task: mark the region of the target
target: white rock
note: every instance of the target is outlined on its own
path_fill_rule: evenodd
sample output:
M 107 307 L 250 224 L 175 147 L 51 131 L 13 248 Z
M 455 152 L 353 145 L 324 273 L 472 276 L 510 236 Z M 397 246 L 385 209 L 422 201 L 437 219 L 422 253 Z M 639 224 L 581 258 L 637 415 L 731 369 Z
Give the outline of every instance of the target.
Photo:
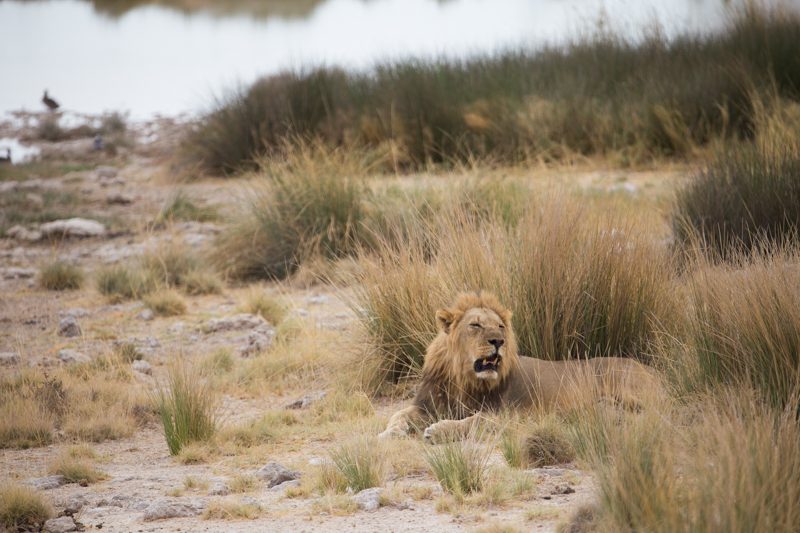
M 64 318 L 59 322 L 58 331 L 58 335 L 64 337 L 73 337 L 80 336 L 82 332 L 80 327 L 78 323 L 74 317 L 69 316 Z
M 372 488 L 364 489 L 356 494 L 352 497 L 355 503 L 358 505 L 359 509 L 370 512 L 377 510 L 380 506 L 380 500 L 382 489 L 378 487 L 374 487 Z
M 204 503 L 197 501 L 192 501 L 182 502 L 167 500 L 159 500 L 150 503 L 144 511 L 143 521 L 150 521 L 173 518 L 184 517 L 191 517 L 199 515 L 205 507 Z
M 86 309 L 82 308 L 71 308 L 66 310 L 59 313 L 62 316 L 66 317 L 81 318 L 85 317 L 89 315 L 89 313 Z
M 44 525 L 44 531 L 50 533 L 66 533 L 75 531 L 78 529 L 76 524 L 71 516 L 63 516 L 58 518 L 54 518 L 46 521 Z
M 87 363 L 92 359 L 88 356 L 75 350 L 69 349 L 63 349 L 58 352 L 57 358 L 63 363 L 68 364 Z
M 39 229 L 45 237 L 101 237 L 106 235 L 106 229 L 104 225 L 91 219 L 76 218 L 57 220 L 40 225 Z
M 271 488 L 287 481 L 299 479 L 301 474 L 299 472 L 290 470 L 282 465 L 275 462 L 270 462 L 265 465 L 255 472 L 255 476 L 267 483 L 267 488 Z
M 60 475 L 53 475 L 44 477 L 30 479 L 26 481 L 26 484 L 37 490 L 47 490 L 54 489 L 66 484 L 66 480 L 64 476 Z
M 150 309 L 143 309 L 137 316 L 138 319 L 146 321 L 150 321 L 154 319 L 154 312 Z
M 36 275 L 37 271 L 35 269 L 14 267 L 8 267 L 0 270 L 4 279 L 23 279 L 32 278 Z
M 285 406 L 286 409 L 305 409 L 309 407 L 313 403 L 322 399 L 326 396 L 326 391 L 318 391 L 316 392 L 310 393 L 290 403 Z
M 209 495 L 220 496 L 226 496 L 230 494 L 230 489 L 225 482 L 219 481 L 211 485 L 208 492 Z
M 115 167 L 107 166 L 98 166 L 95 170 L 95 174 L 97 178 L 111 179 L 117 177 L 118 171 Z
M 18 364 L 20 361 L 20 355 L 15 352 L 0 352 L 0 366 L 12 366 Z
M 292 487 L 299 487 L 301 483 L 300 480 L 288 480 L 272 487 L 269 490 L 273 492 L 280 492 Z
M 262 325 L 257 330 L 250 333 L 245 337 L 238 341 L 242 344 L 239 349 L 239 355 L 244 358 L 250 357 L 258 354 L 264 351 L 270 347 L 275 334 L 274 329 L 266 325 Z
M 268 325 L 265 319 L 259 315 L 249 314 L 238 314 L 233 316 L 209 320 L 204 328 L 207 333 L 252 329 L 258 328 L 260 326 Z
M 132 364 L 132 369 L 143 374 L 150 375 L 153 373 L 152 366 L 147 361 L 141 360 L 135 360 Z
M 88 503 L 87 499 L 83 495 L 79 495 L 72 496 L 72 497 L 63 502 L 64 513 L 71 516 L 76 514 L 80 512 Z
M 6 230 L 6 236 L 21 241 L 34 242 L 40 240 L 42 237 L 42 233 L 37 230 L 30 230 L 20 225 L 16 225 Z

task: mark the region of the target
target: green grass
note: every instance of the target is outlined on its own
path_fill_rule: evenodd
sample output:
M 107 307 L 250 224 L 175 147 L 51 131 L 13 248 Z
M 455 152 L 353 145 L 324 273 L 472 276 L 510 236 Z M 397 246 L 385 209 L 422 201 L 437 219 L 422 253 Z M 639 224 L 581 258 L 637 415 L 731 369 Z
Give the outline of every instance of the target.
M 487 480 L 487 469 L 490 450 L 479 442 L 472 439 L 433 446 L 424 450 L 425 458 L 434 476 L 444 490 L 458 497 L 462 497 L 483 490 Z
M 53 511 L 51 506 L 43 496 L 31 488 L 8 483 L 4 483 L 0 490 L 0 527 L 7 531 L 21 531 L 38 530 L 43 526 L 45 521 L 53 516 Z
M 162 226 L 166 224 L 178 221 L 196 221 L 203 222 L 214 221 L 219 218 L 219 214 L 215 208 L 208 206 L 201 206 L 183 190 L 179 189 L 168 199 L 155 219 L 156 226 Z
M 356 493 L 367 488 L 383 486 L 385 472 L 385 462 L 380 444 L 377 440 L 369 438 L 359 438 L 340 445 L 330 451 L 331 465 L 324 467 L 328 470 L 323 482 L 326 487 L 342 492 L 349 488 Z
M 184 154 L 214 175 L 256 168 L 259 156 L 282 157 L 287 141 L 316 139 L 329 146 L 354 146 L 386 150 L 387 167 L 396 170 L 479 160 L 504 161 L 569 159 L 574 156 L 611 155 L 623 163 L 646 161 L 655 157 L 690 157 L 698 147 L 717 139 L 751 136 L 753 124 L 751 92 L 776 89 L 784 97 L 797 98 L 800 85 L 800 62 L 793 48 L 800 36 L 800 18 L 796 11 L 755 6 L 739 10 L 723 32 L 680 36 L 669 40 L 656 31 L 635 42 L 601 32 L 567 46 L 534 50 L 516 50 L 464 60 L 404 60 L 380 64 L 367 73 L 356 73 L 328 67 L 286 72 L 263 79 L 221 101 L 184 143 Z
M 153 291 L 156 286 L 155 279 L 149 273 L 137 268 L 132 268 L 122 265 L 116 265 L 101 268 L 96 275 L 96 280 L 98 291 L 113 301 L 119 301 L 127 299 L 134 299 L 139 298 Z
M 212 391 L 208 389 L 200 374 L 182 362 L 177 362 L 170 368 L 167 384 L 158 390 L 156 400 L 158 413 L 162 423 L 169 450 L 172 455 L 177 455 L 185 445 L 196 442 L 204 442 L 210 440 L 216 432 L 216 399 Z
M 38 281 L 39 286 L 44 289 L 57 291 L 70 290 L 75 290 L 81 288 L 85 278 L 83 270 L 78 266 L 68 262 L 60 260 L 56 260 L 42 267 L 39 272 Z

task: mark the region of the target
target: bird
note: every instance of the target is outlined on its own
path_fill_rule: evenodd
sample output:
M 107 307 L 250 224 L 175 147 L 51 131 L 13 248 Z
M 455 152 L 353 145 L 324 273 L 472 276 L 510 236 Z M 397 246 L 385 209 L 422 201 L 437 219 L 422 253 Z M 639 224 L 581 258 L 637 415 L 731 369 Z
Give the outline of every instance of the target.
M 58 102 L 48 96 L 47 90 L 45 90 L 41 101 L 47 106 L 49 110 L 54 111 L 60 107 Z
M 12 163 L 11 152 L 10 148 L 6 148 L 6 156 L 4 157 L 0 156 L 0 164 L 11 163 Z

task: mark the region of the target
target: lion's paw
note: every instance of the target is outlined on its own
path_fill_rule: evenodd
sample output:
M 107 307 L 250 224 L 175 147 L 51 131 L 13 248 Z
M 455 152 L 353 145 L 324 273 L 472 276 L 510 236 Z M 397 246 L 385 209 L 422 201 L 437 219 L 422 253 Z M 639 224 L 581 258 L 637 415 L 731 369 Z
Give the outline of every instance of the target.
M 440 444 L 454 440 L 455 433 L 454 422 L 452 421 L 447 420 L 443 421 L 437 422 L 424 429 L 423 436 L 424 441 L 430 444 Z
M 407 432 L 398 427 L 389 427 L 378 435 L 378 439 L 386 440 L 394 438 L 401 438 L 407 436 Z

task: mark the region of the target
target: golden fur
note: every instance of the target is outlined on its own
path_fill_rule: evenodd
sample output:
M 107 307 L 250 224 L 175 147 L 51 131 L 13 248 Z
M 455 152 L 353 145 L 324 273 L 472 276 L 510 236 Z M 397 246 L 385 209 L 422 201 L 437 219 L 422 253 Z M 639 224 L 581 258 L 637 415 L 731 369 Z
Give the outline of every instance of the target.
M 495 296 L 484 292 L 460 294 L 450 307 L 438 310 L 435 317 L 440 331 L 426 351 L 421 384 L 411 405 L 392 416 L 382 437 L 400 436 L 424 428 L 425 440 L 439 442 L 462 436 L 467 432 L 481 411 L 536 406 L 547 408 L 571 406 L 588 395 L 611 398 L 628 405 L 637 405 L 644 392 L 661 390 L 657 378 L 650 369 L 631 359 L 615 357 L 565 361 L 547 361 L 519 355 L 511 321 L 511 311 L 504 307 Z

